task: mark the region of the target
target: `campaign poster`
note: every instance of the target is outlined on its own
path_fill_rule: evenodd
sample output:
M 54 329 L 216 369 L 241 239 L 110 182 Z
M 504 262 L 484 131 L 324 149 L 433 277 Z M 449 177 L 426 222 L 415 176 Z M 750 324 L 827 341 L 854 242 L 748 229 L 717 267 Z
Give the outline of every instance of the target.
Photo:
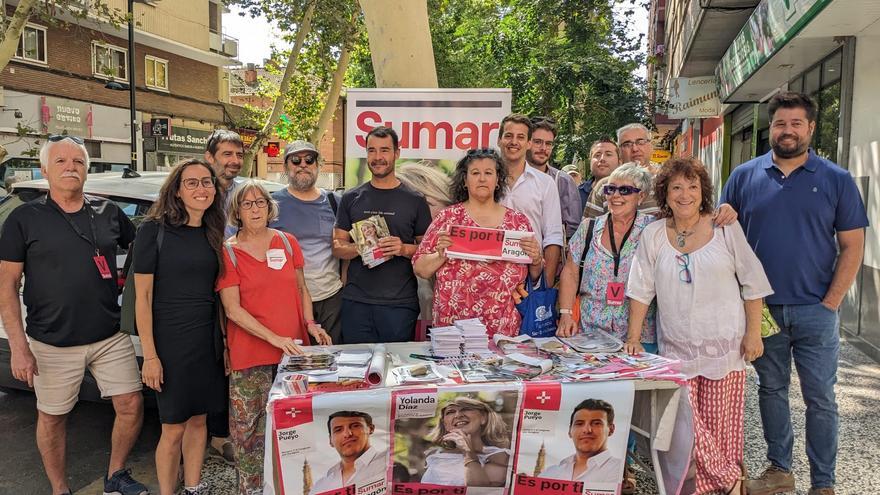
M 400 158 L 397 162 L 398 166 L 408 162 L 428 163 L 450 174 L 458 161 L 471 149 L 497 147 L 500 121 L 511 112 L 512 93 L 510 89 L 439 89 L 435 88 L 413 89 L 374 89 L 352 88 L 347 90 L 346 99 L 345 161 L 344 188 L 352 188 L 370 180 L 371 174 L 367 163 L 366 136 L 373 128 L 382 125 L 394 129 L 399 137 Z
M 524 231 L 513 231 L 478 227 L 460 226 L 456 225 L 450 227 L 449 232 L 450 239 L 452 244 L 446 250 L 447 257 L 453 258 L 475 260 L 500 260 L 518 263 L 530 264 L 532 260 L 521 247 L 520 240 L 526 237 L 533 237 L 535 233 Z
M 389 459 L 389 412 L 390 392 L 387 388 L 326 394 L 309 394 L 276 400 L 271 402 L 274 440 L 274 453 L 280 473 L 279 480 L 280 487 L 275 493 L 286 495 L 381 495 L 386 493 Z
M 500 495 L 508 493 L 519 413 L 520 386 L 517 382 L 453 387 L 403 389 L 392 393 L 392 493 L 402 495 Z
M 523 387 L 523 403 L 518 442 L 514 462 L 513 495 L 545 495 L 549 493 L 564 495 L 613 495 L 618 493 L 621 485 L 632 412 L 634 389 L 632 380 L 588 383 L 524 382 Z

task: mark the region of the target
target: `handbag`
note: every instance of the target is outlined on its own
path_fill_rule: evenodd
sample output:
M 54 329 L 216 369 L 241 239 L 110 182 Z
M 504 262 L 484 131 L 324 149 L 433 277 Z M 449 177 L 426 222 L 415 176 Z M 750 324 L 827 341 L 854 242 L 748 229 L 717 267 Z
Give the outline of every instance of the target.
M 527 273 L 525 284 L 528 294 L 516 307 L 522 318 L 520 334 L 535 337 L 551 337 L 555 335 L 557 326 L 557 315 L 556 304 L 558 296 L 558 289 L 546 286 L 545 280 L 542 274 L 537 288 L 534 288 Z
M 120 310 L 120 331 L 130 335 L 137 335 L 136 310 L 136 294 L 134 280 L 134 268 L 133 264 L 134 250 L 134 245 L 132 242 L 122 270 L 125 275 L 125 281 L 122 293 L 122 302 Z M 164 238 L 165 230 L 164 224 L 159 222 L 156 240 L 157 250 L 157 264 L 158 262 L 158 254 L 161 250 Z
M 594 232 L 595 223 L 595 219 L 590 219 L 587 232 L 585 238 L 584 248 L 582 252 L 581 258 L 578 264 L 578 275 L 576 289 L 576 294 L 574 304 L 571 309 L 572 313 L 571 316 L 573 321 L 577 324 L 579 324 L 581 317 L 580 310 L 581 306 L 580 302 L 581 298 L 581 289 L 584 267 L 591 244 Z

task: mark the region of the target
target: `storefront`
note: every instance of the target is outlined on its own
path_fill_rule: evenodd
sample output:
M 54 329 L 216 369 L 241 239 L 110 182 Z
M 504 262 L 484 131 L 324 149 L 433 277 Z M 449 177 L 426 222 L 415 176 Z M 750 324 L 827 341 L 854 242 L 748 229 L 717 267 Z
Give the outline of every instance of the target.
M 148 119 L 145 124 L 144 153 L 146 170 L 169 170 L 172 166 L 180 161 L 195 158 L 203 158 L 209 138 L 214 130 L 210 128 L 196 128 L 186 127 L 187 123 L 176 119 L 171 119 L 170 132 L 169 136 L 150 137 L 151 131 Z

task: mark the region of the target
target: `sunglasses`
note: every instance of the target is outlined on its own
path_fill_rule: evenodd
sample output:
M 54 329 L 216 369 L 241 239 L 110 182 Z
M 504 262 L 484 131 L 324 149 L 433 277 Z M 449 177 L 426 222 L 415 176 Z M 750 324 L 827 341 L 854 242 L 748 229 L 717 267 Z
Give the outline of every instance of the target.
M 603 194 L 607 196 L 612 196 L 616 192 L 623 196 L 627 196 L 632 194 L 641 192 L 641 189 L 633 186 L 626 186 L 628 185 L 618 186 L 610 184 L 603 186 Z
M 84 145 L 84 139 L 75 136 L 65 135 L 51 135 L 46 139 L 50 142 L 59 142 L 63 140 L 68 139 L 79 145 Z
M 301 164 L 303 160 L 303 158 L 299 156 L 294 156 L 288 159 L 292 164 L 297 166 Z M 316 157 L 312 155 L 308 155 L 304 160 L 306 165 L 313 165 L 316 161 Z
M 689 254 L 680 254 L 674 256 L 678 264 L 681 269 L 679 272 L 679 279 L 683 282 L 688 284 L 692 283 L 692 275 L 689 269 Z
M 196 189 L 200 185 L 206 189 L 212 189 L 215 187 L 214 178 L 210 177 L 205 177 L 201 179 L 193 178 L 189 178 L 182 181 L 184 188 L 188 190 L 192 190 Z

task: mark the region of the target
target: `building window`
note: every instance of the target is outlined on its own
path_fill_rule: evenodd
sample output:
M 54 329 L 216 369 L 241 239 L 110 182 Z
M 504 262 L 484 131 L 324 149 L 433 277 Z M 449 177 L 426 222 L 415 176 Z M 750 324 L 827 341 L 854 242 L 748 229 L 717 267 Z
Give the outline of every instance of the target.
M 818 155 L 837 163 L 839 150 L 838 145 L 840 130 L 839 122 L 841 109 L 841 91 L 842 51 L 838 50 L 789 82 L 789 89 L 805 93 L 812 97 L 818 106 L 816 129 L 812 141 L 812 146 Z
M 145 81 L 146 87 L 168 91 L 168 78 L 167 74 L 169 61 L 150 56 L 145 56 Z
M 39 26 L 28 24 L 23 28 L 19 42 L 16 50 L 15 57 L 24 60 L 46 64 L 47 63 L 46 52 L 46 28 Z
M 209 2 L 209 31 L 213 33 L 220 33 L 220 28 L 219 24 L 220 16 L 219 7 L 217 3 Z
M 127 50 L 123 48 L 98 42 L 93 42 L 92 47 L 92 64 L 93 73 L 96 77 L 123 80 L 128 80 Z
M 101 158 L 101 145 L 100 141 L 89 140 L 85 140 L 84 145 L 89 155 L 89 159 Z

